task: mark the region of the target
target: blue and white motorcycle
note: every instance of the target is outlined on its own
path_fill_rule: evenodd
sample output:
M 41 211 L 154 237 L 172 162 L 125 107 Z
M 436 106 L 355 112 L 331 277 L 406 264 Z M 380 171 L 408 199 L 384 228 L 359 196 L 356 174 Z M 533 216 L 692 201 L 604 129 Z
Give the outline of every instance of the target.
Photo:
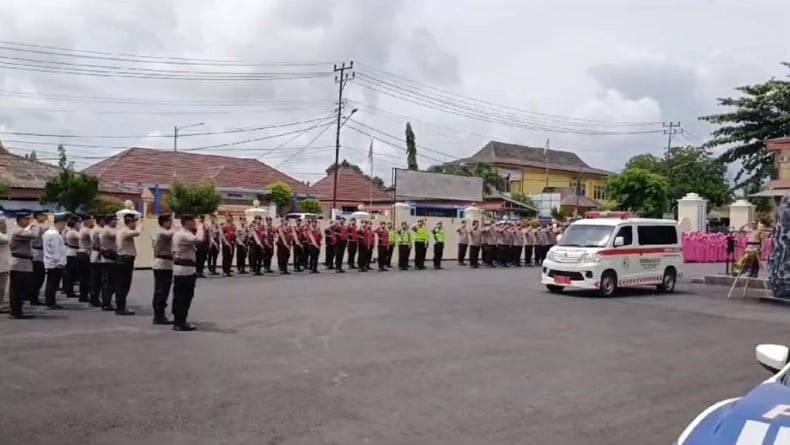
M 696 417 L 686 428 L 677 440 L 676 445 L 790 445 L 790 348 L 782 345 L 764 344 L 756 346 L 756 360 L 774 375 L 742 397 L 725 400 L 712 405 Z

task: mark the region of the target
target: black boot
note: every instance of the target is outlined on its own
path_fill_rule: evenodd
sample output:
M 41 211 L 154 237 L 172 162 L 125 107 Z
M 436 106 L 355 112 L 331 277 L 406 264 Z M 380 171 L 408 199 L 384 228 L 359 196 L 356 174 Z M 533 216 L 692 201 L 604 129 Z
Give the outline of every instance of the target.
M 182 322 L 180 323 L 175 323 L 173 326 L 173 330 L 176 331 L 193 331 L 197 329 L 196 327 L 186 322 Z

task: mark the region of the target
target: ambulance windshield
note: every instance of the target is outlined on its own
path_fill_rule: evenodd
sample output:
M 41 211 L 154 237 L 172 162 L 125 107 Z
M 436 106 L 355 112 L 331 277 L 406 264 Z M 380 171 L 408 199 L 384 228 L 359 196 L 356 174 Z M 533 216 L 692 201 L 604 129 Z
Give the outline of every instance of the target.
M 605 247 L 613 233 L 614 227 L 610 225 L 586 225 L 572 224 L 566 230 L 557 244 L 561 246 L 576 247 Z

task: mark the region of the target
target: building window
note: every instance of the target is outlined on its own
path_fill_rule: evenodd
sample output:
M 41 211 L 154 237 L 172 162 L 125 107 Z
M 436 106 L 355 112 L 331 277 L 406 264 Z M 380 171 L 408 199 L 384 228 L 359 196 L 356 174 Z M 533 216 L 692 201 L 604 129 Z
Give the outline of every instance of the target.
M 606 200 L 606 190 L 605 186 L 603 186 L 595 185 L 593 191 L 593 198 L 596 200 Z
M 569 183 L 569 187 L 573 189 L 575 194 L 576 193 L 582 196 L 586 196 L 586 183 L 582 182 L 580 184 L 578 180 L 574 180 Z

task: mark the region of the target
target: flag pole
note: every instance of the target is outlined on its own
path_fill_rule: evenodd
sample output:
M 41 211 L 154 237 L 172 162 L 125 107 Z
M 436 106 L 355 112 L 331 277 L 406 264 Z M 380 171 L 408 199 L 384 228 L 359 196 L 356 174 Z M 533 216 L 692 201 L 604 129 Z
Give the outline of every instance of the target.
M 547 139 L 545 148 L 544 152 L 545 164 L 545 187 L 548 188 L 549 186 L 549 155 L 550 139 Z
M 369 211 L 372 212 L 373 188 L 374 187 L 373 182 L 373 140 L 371 139 L 369 150 L 370 175 L 370 179 L 369 202 Z

